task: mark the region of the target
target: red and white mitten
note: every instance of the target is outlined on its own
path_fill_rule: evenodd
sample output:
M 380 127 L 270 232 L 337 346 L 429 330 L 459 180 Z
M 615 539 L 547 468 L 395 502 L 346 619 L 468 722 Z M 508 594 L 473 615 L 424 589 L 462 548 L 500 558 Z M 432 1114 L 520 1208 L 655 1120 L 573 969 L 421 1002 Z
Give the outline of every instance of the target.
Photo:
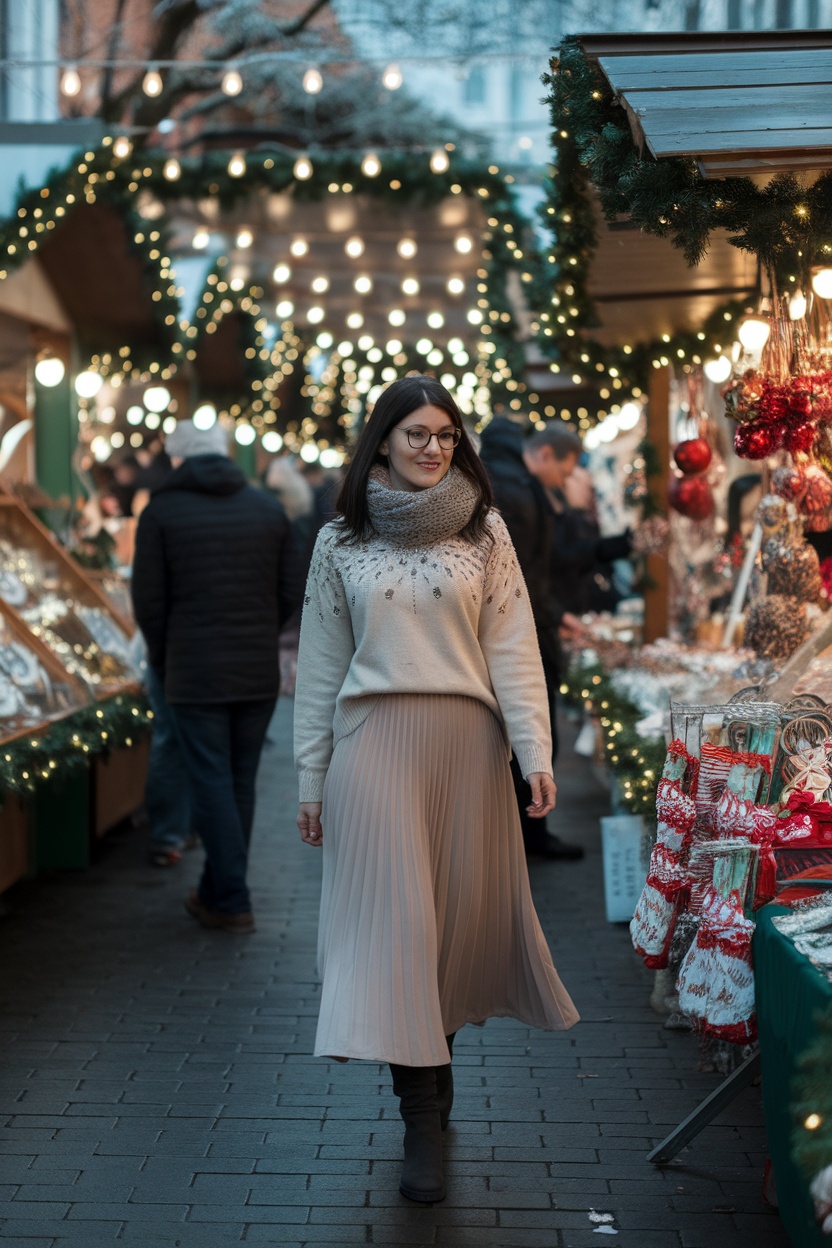
M 662 969 L 668 966 L 669 950 L 684 892 L 688 883 L 688 873 L 679 860 L 678 855 L 658 841 L 653 847 L 647 879 L 630 924 L 630 932 L 633 946 L 650 969 Z

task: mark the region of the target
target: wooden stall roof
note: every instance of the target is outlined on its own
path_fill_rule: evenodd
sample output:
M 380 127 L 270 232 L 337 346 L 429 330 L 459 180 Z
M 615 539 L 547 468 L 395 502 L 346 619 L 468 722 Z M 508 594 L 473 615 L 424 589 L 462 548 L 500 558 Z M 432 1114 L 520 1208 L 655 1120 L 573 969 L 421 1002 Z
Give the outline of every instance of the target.
M 599 35 L 584 36 L 579 40 L 587 57 L 597 62 L 628 115 L 636 145 L 656 157 L 694 156 L 704 177 L 771 175 L 783 171 L 815 173 L 832 168 L 832 30 L 801 31 Z

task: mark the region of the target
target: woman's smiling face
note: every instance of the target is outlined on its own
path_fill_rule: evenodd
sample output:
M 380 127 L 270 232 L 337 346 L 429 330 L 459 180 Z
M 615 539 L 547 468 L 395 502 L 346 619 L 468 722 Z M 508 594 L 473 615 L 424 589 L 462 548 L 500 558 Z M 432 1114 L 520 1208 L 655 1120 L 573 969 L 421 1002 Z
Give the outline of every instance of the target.
M 394 489 L 412 491 L 430 488 L 442 480 L 450 468 L 455 444 L 459 439 L 460 432 L 447 412 L 432 405 L 425 405 L 412 412 L 394 427 L 387 438 L 380 444 L 379 450 L 387 459 L 391 483 Z

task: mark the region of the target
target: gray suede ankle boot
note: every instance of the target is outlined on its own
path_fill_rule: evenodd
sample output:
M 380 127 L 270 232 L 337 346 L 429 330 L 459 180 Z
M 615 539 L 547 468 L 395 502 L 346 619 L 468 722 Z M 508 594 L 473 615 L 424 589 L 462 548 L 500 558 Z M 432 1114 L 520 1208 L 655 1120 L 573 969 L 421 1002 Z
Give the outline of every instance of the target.
M 436 1073 L 434 1067 L 409 1067 L 390 1063 L 394 1093 L 400 1098 L 400 1113 L 405 1124 L 404 1147 L 404 1159 L 399 1190 L 406 1198 L 423 1203 L 433 1203 L 443 1200 L 446 1196 L 442 1166 L 442 1135 L 437 1097 Z

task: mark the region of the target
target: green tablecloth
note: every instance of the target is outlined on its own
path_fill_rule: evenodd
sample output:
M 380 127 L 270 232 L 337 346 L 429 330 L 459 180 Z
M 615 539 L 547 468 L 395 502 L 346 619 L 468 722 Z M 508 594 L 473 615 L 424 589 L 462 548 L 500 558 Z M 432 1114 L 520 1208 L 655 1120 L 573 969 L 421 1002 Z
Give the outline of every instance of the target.
M 762 1093 L 769 1152 L 774 1167 L 780 1215 L 794 1248 L 830 1248 L 831 1238 L 822 1234 L 815 1221 L 807 1181 L 792 1159 L 790 1143 L 792 1127 L 790 1107 L 792 1096 L 791 1084 L 798 1060 L 814 1039 L 814 1019 L 816 1011 L 832 1009 L 832 984 L 771 924 L 772 916 L 789 912 L 781 906 L 769 905 L 758 912 L 754 944 L 754 962 L 762 1073 Z

